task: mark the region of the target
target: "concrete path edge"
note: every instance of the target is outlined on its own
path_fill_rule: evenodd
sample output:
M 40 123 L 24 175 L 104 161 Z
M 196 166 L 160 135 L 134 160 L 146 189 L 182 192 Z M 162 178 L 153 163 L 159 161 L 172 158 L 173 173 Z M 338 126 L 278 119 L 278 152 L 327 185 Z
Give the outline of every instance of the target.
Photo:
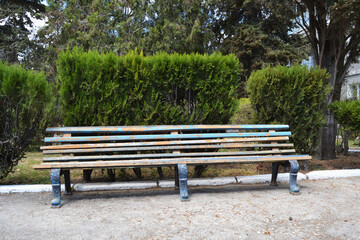
M 175 187 L 174 181 L 168 180 L 162 180 L 158 181 L 145 181 L 102 183 L 86 183 L 72 184 L 72 188 L 76 191 L 89 191 L 112 190 L 146 189 L 159 187 L 162 188 L 170 188 Z M 188 182 L 188 186 L 214 186 L 230 184 L 260 184 L 269 183 L 271 178 L 271 174 L 266 174 L 264 175 L 243 176 L 229 177 L 211 178 L 189 179 Z M 314 171 L 306 174 L 298 173 L 298 181 L 307 180 L 315 180 L 339 178 L 360 177 L 360 169 L 351 169 L 347 170 L 332 170 Z M 0 194 L 36 192 L 51 192 L 52 188 L 50 184 L 36 184 L 34 185 L 0 185 Z M 278 182 L 289 182 L 289 173 L 282 173 L 278 175 Z M 62 191 L 64 191 L 64 185 L 62 185 Z

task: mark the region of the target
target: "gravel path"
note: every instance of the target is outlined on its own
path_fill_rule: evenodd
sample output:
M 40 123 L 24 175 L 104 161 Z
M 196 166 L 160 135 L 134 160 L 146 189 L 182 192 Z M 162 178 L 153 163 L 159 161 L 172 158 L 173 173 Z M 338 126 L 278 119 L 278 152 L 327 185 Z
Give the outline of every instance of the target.
M 304 181 L 300 182 L 301 187 L 301 195 L 289 195 L 288 184 L 282 184 L 277 189 L 266 185 L 231 185 L 215 187 L 189 187 L 191 202 L 180 202 L 177 191 L 170 189 L 162 189 L 123 191 L 89 192 L 76 192 L 71 196 L 64 196 L 62 209 L 50 209 L 49 203 L 51 197 L 51 193 L 0 194 L 0 239 L 140 239 L 327 239 L 360 239 L 360 178 L 349 178 L 332 180 Z

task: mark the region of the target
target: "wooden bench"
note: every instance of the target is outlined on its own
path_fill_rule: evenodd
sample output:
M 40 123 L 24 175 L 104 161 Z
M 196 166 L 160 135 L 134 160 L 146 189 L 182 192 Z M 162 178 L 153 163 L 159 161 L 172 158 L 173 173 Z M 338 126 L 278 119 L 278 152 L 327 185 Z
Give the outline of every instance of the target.
M 287 125 L 165 125 L 163 126 L 120 126 L 98 127 L 61 127 L 49 128 L 45 131 L 54 136 L 45 138 L 45 143 L 53 144 L 41 148 L 44 155 L 57 154 L 57 156 L 45 157 L 40 165 L 33 166 L 37 169 L 51 169 L 51 179 L 53 192 L 52 207 L 61 207 L 60 175 L 64 173 L 65 185 L 65 193 L 71 194 L 70 169 L 119 168 L 152 167 L 175 166 L 175 185 L 180 188 L 180 200 L 185 201 L 189 200 L 187 184 L 187 165 L 242 163 L 253 163 L 272 162 L 272 173 L 271 184 L 275 186 L 279 165 L 285 163 L 290 166 L 290 193 L 300 192 L 297 183 L 297 174 L 299 167 L 297 160 L 307 160 L 312 158 L 307 155 L 296 155 L 292 143 L 288 142 L 291 134 Z

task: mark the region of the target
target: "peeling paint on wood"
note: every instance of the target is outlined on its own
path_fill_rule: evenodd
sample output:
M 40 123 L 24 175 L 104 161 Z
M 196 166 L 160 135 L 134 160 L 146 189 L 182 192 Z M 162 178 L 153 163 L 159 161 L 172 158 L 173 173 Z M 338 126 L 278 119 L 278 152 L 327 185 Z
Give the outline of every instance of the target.
M 173 135 L 175 134 L 151 135 L 126 135 L 104 136 L 97 136 L 75 137 L 53 137 L 45 138 L 45 142 L 49 142 L 50 143 L 55 142 L 59 143 L 66 142 L 88 142 L 111 141 L 115 141 L 138 140 L 145 140 L 168 139 L 200 139 L 223 138 L 246 137 L 253 137 L 257 136 L 261 137 L 278 136 L 291 136 L 291 132 L 248 132 L 244 133 L 216 133 L 194 134 L 181 134 Z
M 137 133 L 142 132 L 160 132 L 183 131 L 190 131 L 213 130 L 271 130 L 284 130 L 289 129 L 289 125 L 272 125 L 256 124 L 251 125 L 169 125 L 147 126 L 103 126 L 81 127 L 57 127 L 47 128 L 46 132 L 49 133 L 126 133 L 133 132 Z
M 176 125 L 154 126 L 127 126 L 95 127 L 70 127 L 48 128 L 46 133 L 53 133 L 53 137 L 46 137 L 45 142 L 53 145 L 41 147 L 43 154 L 62 154 L 62 156 L 44 157 L 42 164 L 34 166 L 35 169 L 52 169 L 52 176 L 59 178 L 59 171 L 66 174 L 66 178 L 70 183 L 70 169 L 76 169 L 142 167 L 151 167 L 174 166 L 178 171 L 176 175 L 180 186 L 181 200 L 189 200 L 187 189 L 187 165 L 217 164 L 230 163 L 254 163 L 269 162 L 273 163 L 273 170 L 272 183 L 276 183 L 277 172 L 275 168 L 286 161 L 291 167 L 291 182 L 290 186 L 291 192 L 296 192 L 300 189 L 296 186 L 297 161 L 312 159 L 307 155 L 296 155 L 293 144 L 288 142 L 291 135 L 288 125 L 260 125 Z M 58 183 L 53 180 L 54 194 L 53 206 L 60 205 L 61 198 L 56 187 Z
M 211 164 L 234 163 L 246 163 L 269 162 L 285 161 L 294 160 L 308 160 L 312 158 L 307 155 L 289 155 L 287 156 L 263 156 L 241 157 L 237 156 L 233 157 L 219 157 L 197 158 L 188 158 L 154 159 L 142 159 L 134 160 L 112 161 L 79 162 L 48 163 L 44 163 L 39 165 L 35 165 L 34 168 L 39 169 L 44 169 L 61 168 L 65 169 L 80 168 L 102 168 L 125 167 L 140 167 L 163 166 L 168 166 L 180 164 L 190 164 L 194 165 Z
M 111 143 L 104 143 L 82 144 L 69 144 L 57 145 L 45 146 L 41 147 L 41 150 L 47 150 L 68 149 L 72 149 L 76 148 L 80 149 L 85 148 L 100 148 L 115 147 L 150 146 L 156 146 L 179 145 L 187 145 L 204 144 L 227 143 L 253 142 L 257 142 L 280 141 L 286 141 L 290 139 L 287 135 L 283 137 L 265 137 L 243 138 L 239 138 L 213 139 L 198 140 L 168 141 L 144 142 L 133 142 Z
M 103 160 L 127 159 L 151 158 L 168 158 L 175 157 L 173 158 L 186 157 L 192 157 L 215 156 L 238 156 L 255 155 L 276 154 L 295 153 L 295 149 L 290 149 L 288 150 L 281 150 L 273 151 L 275 150 L 265 151 L 255 151 L 233 152 L 204 152 L 200 153 L 196 152 L 190 153 L 171 153 L 149 154 L 132 154 L 112 155 L 78 156 L 51 157 L 43 158 L 43 162 L 68 161 L 80 161 Z
M 193 145 L 189 146 L 185 145 L 185 146 L 181 145 L 177 146 L 169 146 L 147 147 L 135 147 L 113 148 L 79 149 L 52 150 L 44 150 L 42 154 L 58 154 L 62 153 L 63 154 L 68 153 L 66 154 L 75 153 L 90 153 L 113 152 L 121 152 L 144 151 L 154 151 L 177 150 L 185 150 L 208 149 L 219 149 L 242 148 L 264 148 L 283 147 L 288 148 L 293 147 L 293 143 L 271 144 L 247 144 L 235 143 L 233 144 L 209 145 Z

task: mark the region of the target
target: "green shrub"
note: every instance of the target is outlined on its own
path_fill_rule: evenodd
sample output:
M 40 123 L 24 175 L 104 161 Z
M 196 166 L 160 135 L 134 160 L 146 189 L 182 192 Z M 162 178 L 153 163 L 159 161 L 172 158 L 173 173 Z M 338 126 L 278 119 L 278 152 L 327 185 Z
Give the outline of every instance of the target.
M 101 54 L 91 51 L 85 52 L 78 47 L 60 54 L 57 63 L 58 75 L 61 83 L 60 98 L 63 121 L 66 126 L 122 125 L 197 124 L 207 124 L 214 123 L 223 124 L 228 122 L 236 107 L 235 91 L 239 83 L 239 66 L 238 61 L 233 55 L 225 56 L 219 54 L 205 55 L 193 54 L 187 55 L 159 53 L 153 56 L 144 57 L 142 53 L 133 51 L 124 56 L 117 56 L 112 53 Z
M 269 67 L 252 73 L 247 83 L 250 99 L 255 112 L 255 120 L 259 123 L 280 123 L 289 125 L 293 134 L 292 139 L 295 144 L 296 150 L 301 153 L 314 153 L 318 140 L 318 133 L 320 128 L 324 123 L 324 110 L 326 106 L 325 101 L 330 89 L 329 85 L 327 81 L 328 75 L 324 69 L 308 69 L 299 65 L 291 67 L 277 66 L 273 68 Z
M 27 71 L 19 66 L 15 65 L 11 66 L 0 62 L 0 151 L 0 178 L 5 177 L 23 156 L 25 151 L 35 136 L 44 129 L 51 115 L 55 111 L 50 111 L 53 105 L 54 98 L 52 97 L 51 90 L 44 73 L 38 73 L 31 71 Z
M 353 137 L 357 137 L 360 131 L 360 100 L 355 100 L 357 101 L 335 101 L 334 103 L 330 104 L 329 108 L 331 109 L 334 114 L 335 118 L 339 124 L 341 124 L 344 128 L 344 130 L 353 132 L 352 133 Z

